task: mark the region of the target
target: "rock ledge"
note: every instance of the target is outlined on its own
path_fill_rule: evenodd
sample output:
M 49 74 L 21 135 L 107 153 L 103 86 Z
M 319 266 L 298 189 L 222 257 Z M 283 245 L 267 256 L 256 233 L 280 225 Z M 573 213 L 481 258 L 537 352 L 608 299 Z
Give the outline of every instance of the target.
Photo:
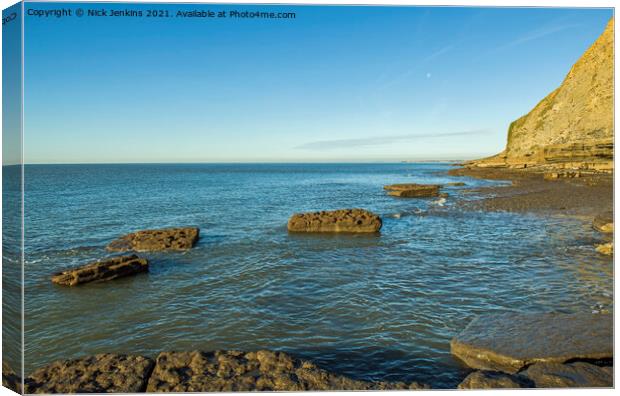
M 527 314 L 505 313 L 506 314 L 483 315 L 476 318 L 457 336 L 451 342 L 451 352 L 472 368 L 486 370 L 500 371 L 512 374 L 531 364 L 542 362 L 562 363 L 573 360 L 613 359 L 613 326 L 612 315 L 596 314 L 561 314 L 557 313 Z
M 199 238 L 199 228 L 195 227 L 187 227 L 183 228 L 171 228 L 151 230 L 143 230 L 128 234 L 113 241 L 107 247 L 108 250 L 117 252 L 132 251 L 144 252 L 149 251 L 179 251 L 191 249 L 195 245 Z
M 142 356 L 103 354 L 56 362 L 37 370 L 25 380 L 26 393 L 97 393 L 180 392 L 279 391 L 371 390 L 412 389 L 429 389 L 424 385 L 415 382 L 407 384 L 402 382 L 372 382 L 355 380 L 323 370 L 310 362 L 293 358 L 285 353 L 263 350 L 255 352 L 223 351 L 161 352 L 155 360 Z
M 396 184 L 388 185 L 384 186 L 384 190 L 387 190 L 389 195 L 398 197 L 409 198 L 434 197 L 439 196 L 440 185 L 429 185 L 409 183 L 407 184 Z
M 98 261 L 92 262 L 83 266 L 59 272 L 54 274 L 51 279 L 52 282 L 64 286 L 74 286 L 85 283 L 106 281 L 135 274 L 148 271 L 148 261 L 135 255 L 127 255 L 123 256 L 113 257 Z

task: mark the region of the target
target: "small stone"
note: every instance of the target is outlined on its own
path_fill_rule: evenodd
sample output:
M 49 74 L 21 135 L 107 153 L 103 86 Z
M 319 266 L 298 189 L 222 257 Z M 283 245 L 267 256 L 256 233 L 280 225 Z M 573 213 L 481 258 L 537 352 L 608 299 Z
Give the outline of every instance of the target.
M 86 265 L 56 273 L 51 278 L 52 282 L 64 286 L 74 286 L 85 283 L 106 281 L 139 273 L 148 271 L 148 261 L 135 255 L 113 257 L 98 261 L 86 264 Z
M 595 388 L 598 387 L 613 387 L 613 367 L 603 367 L 583 362 L 575 362 L 570 364 L 548 363 L 537 363 L 530 366 L 526 370 L 521 373 L 532 381 L 537 388 L 548 388 L 581 387 Z
M 145 391 L 148 378 L 154 366 L 153 360 L 146 357 L 114 354 L 101 354 L 93 356 L 55 362 L 36 371 L 25 380 L 25 393 L 136 393 Z
M 149 251 L 181 251 L 190 249 L 195 245 L 199 238 L 199 228 L 193 227 L 185 228 L 172 228 L 152 230 L 145 230 L 134 232 L 119 238 L 110 243 L 107 247 L 108 250 L 117 252 L 132 251 L 144 252 Z
M 531 381 L 517 375 L 511 375 L 494 371 L 475 371 L 467 376 L 458 386 L 458 389 L 493 389 L 506 388 L 510 389 L 523 388 L 529 388 L 533 387 Z
M 382 221 L 380 217 L 371 212 L 361 209 L 340 209 L 342 210 L 316 212 L 295 214 L 289 219 L 287 226 L 288 230 L 292 232 L 337 232 L 360 233 L 378 232 L 382 225 Z
M 455 186 L 453 187 L 460 186 L 464 186 L 467 184 L 463 182 L 450 182 L 445 184 L 447 186 Z

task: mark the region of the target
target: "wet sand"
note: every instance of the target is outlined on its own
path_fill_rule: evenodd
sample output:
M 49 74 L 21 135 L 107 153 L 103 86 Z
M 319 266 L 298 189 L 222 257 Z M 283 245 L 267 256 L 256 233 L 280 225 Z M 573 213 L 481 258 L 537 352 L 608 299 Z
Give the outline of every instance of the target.
M 613 175 L 602 174 L 594 175 L 588 175 L 577 178 L 567 178 L 551 180 L 545 180 L 542 173 L 528 171 L 497 168 L 483 168 L 479 169 L 456 168 L 448 172 L 454 176 L 468 176 L 477 178 L 512 181 L 512 185 L 507 186 L 482 188 L 469 191 L 488 196 L 480 200 L 460 202 L 464 207 L 477 210 L 520 212 L 529 212 L 554 215 L 568 215 L 580 217 L 594 217 L 598 215 L 611 213 L 613 209 Z

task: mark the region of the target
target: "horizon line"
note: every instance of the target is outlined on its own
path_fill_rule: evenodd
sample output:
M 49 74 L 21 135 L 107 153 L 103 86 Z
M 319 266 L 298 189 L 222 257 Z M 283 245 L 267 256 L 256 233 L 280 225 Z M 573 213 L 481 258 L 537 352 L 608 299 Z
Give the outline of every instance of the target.
M 387 160 L 383 161 L 379 160 L 342 161 L 230 161 L 208 162 L 56 162 L 27 163 L 3 164 L 2 167 L 9 166 L 56 165 L 178 165 L 223 164 L 223 165 L 230 164 L 404 164 L 408 163 L 412 164 L 417 163 L 455 163 L 468 161 L 471 159 L 456 159 L 451 159 L 415 160 Z

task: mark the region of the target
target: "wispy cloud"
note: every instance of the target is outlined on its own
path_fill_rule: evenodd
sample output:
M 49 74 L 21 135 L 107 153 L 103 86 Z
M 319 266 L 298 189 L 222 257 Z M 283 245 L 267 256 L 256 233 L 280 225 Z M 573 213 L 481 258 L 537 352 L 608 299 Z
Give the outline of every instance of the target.
M 452 45 L 448 45 L 432 53 L 424 58 L 419 62 L 424 63 L 425 63 L 430 61 L 452 50 L 455 47 Z
M 504 49 L 512 47 L 534 40 L 538 39 L 569 29 L 582 26 L 580 24 L 565 24 L 561 25 L 549 26 L 543 28 L 532 31 L 505 44 L 496 49 Z
M 453 45 L 449 45 L 439 49 L 423 58 L 417 61 L 415 65 L 410 67 L 404 71 L 393 77 L 387 81 L 382 81 L 378 88 L 383 89 L 387 88 L 396 84 L 403 83 L 401 82 L 418 71 L 423 67 L 427 66 L 427 63 L 453 50 L 454 46 Z M 380 79 L 385 80 L 386 75 L 382 75 Z
M 352 139 L 325 140 L 306 143 L 293 148 L 303 150 L 324 150 L 355 147 L 371 146 L 375 146 L 422 139 L 457 136 L 463 136 L 476 135 L 489 133 L 492 131 L 485 129 L 479 129 L 475 130 L 461 131 L 456 132 L 430 133 L 385 136 L 380 136 Z

